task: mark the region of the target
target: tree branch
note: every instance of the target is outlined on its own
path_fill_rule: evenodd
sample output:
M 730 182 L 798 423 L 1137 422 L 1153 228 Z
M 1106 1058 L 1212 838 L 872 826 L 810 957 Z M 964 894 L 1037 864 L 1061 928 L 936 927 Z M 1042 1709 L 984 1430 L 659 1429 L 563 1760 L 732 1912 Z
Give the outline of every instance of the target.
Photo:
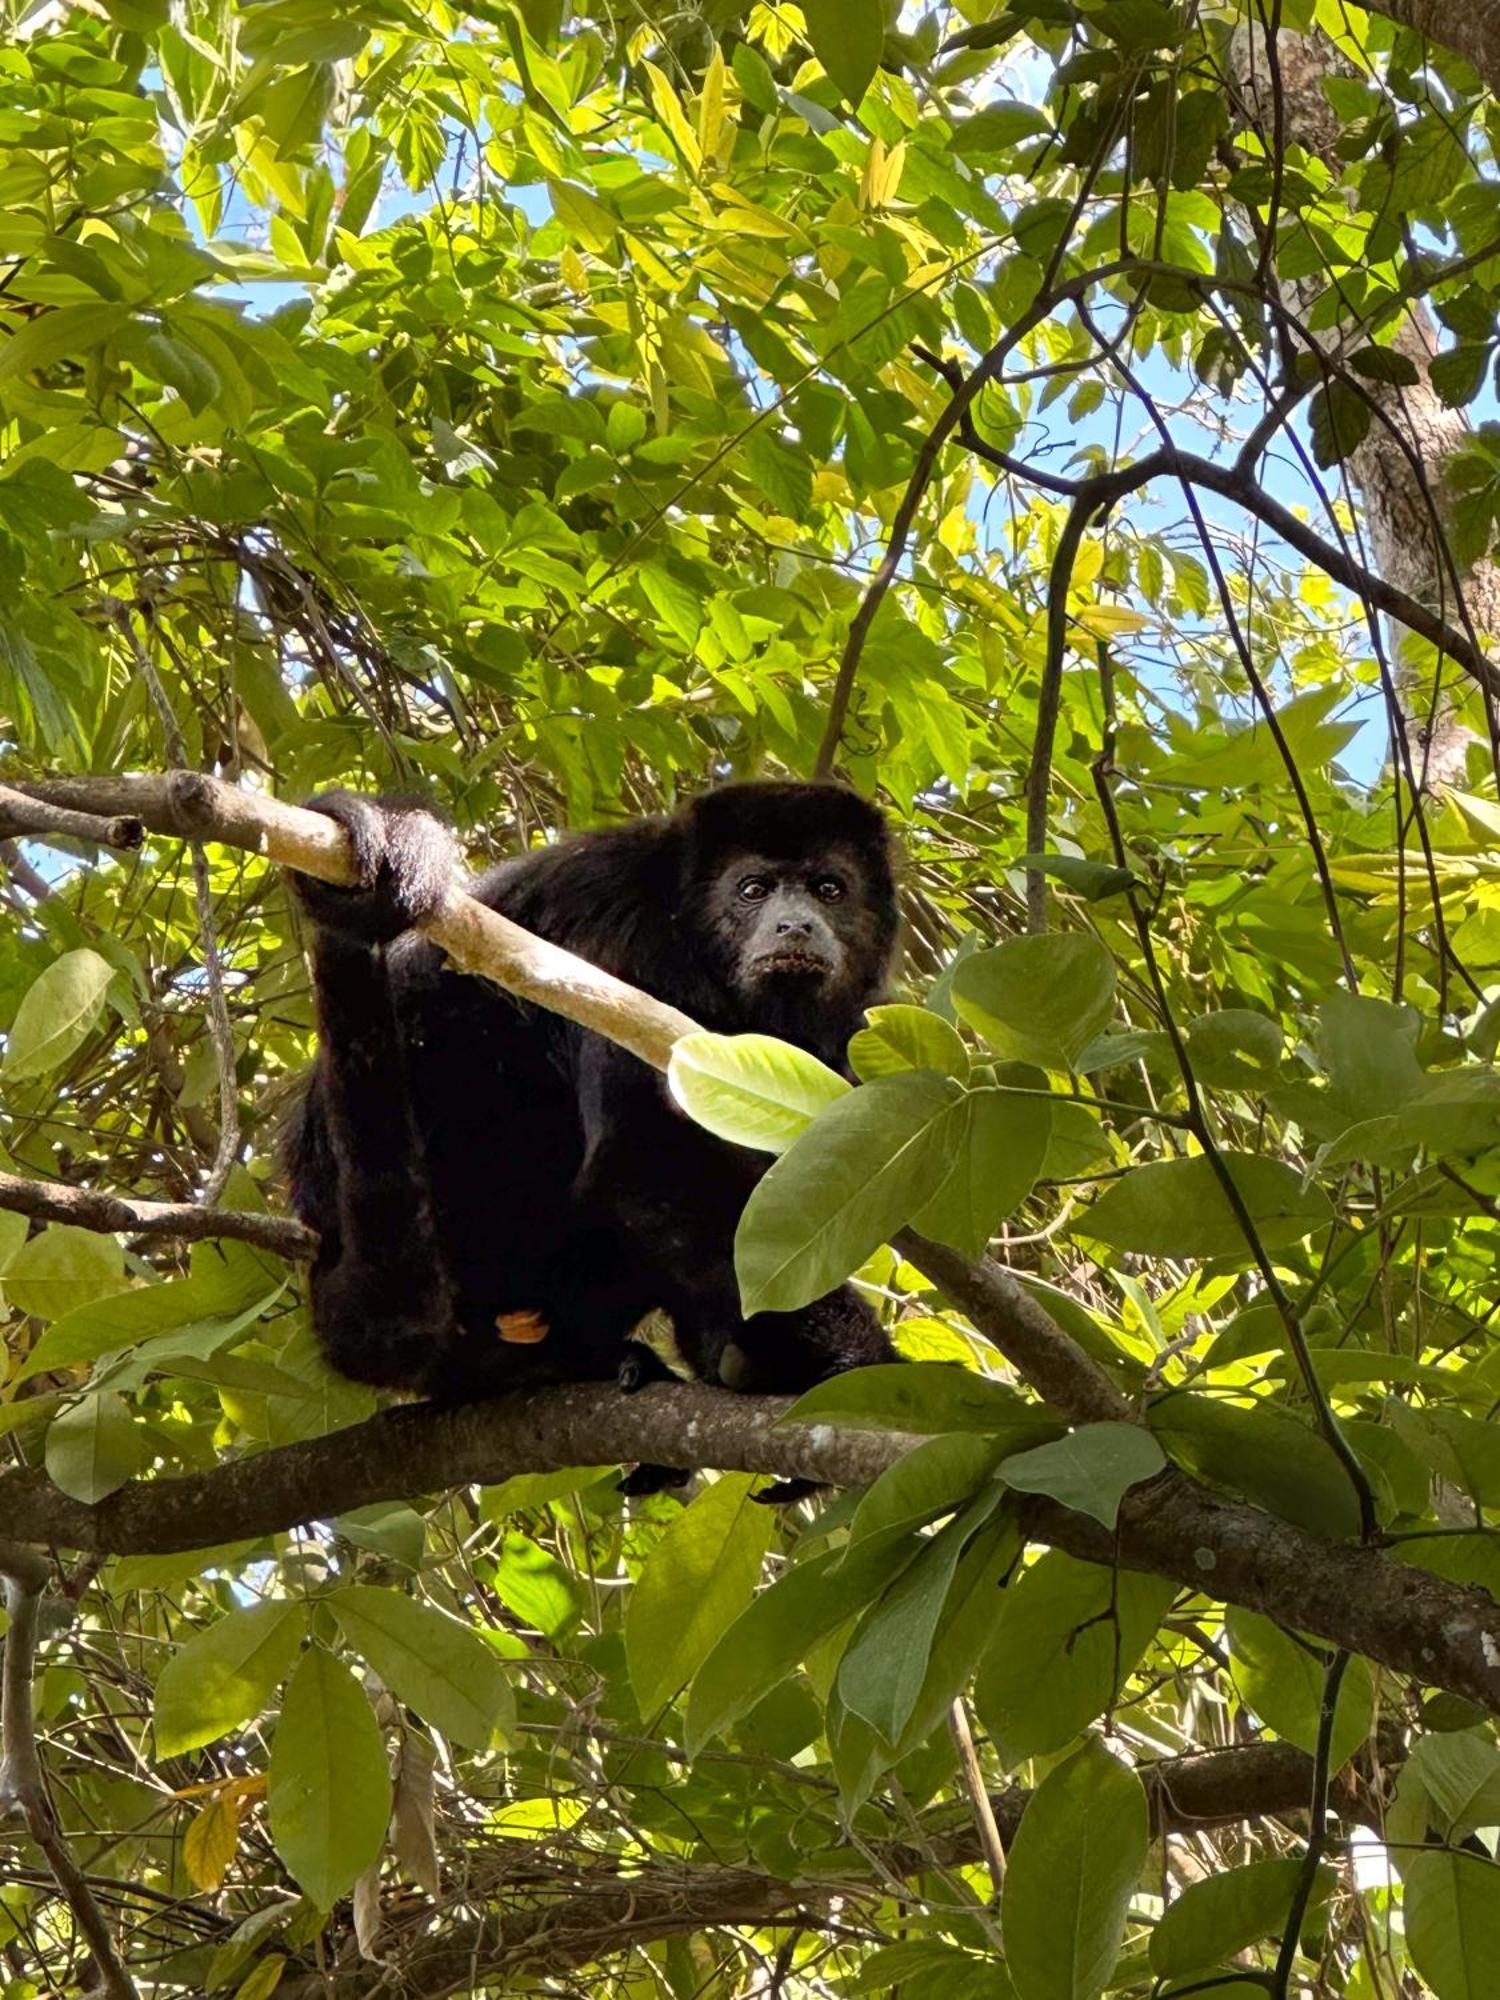
M 848 1872 L 788 1881 L 750 1867 L 649 1867 L 627 1875 L 606 1862 L 571 1881 L 567 1893 L 525 1904 L 514 1880 L 505 1878 L 503 1918 L 500 1914 L 421 1938 L 393 1922 L 383 1934 L 385 1967 L 359 1966 L 337 1976 L 333 1991 L 343 2000 L 380 1990 L 392 1963 L 398 1966 L 403 1991 L 431 2000 L 472 1990 L 473 1980 L 559 1976 L 656 1941 L 726 1927 L 762 1927 L 793 1922 L 817 1929 L 835 1900 L 846 1906 L 886 1896 L 885 1882 L 912 1879 L 935 1868 L 965 1867 L 982 1858 L 980 1836 L 972 1824 L 934 1830 L 926 1840 L 875 1845 L 879 1884 L 851 1853 Z M 1313 1759 L 1286 1742 L 1258 1742 L 1223 1750 L 1194 1752 L 1139 1767 L 1155 1833 L 1194 1833 L 1211 1826 L 1305 1810 Z M 989 1797 L 986 1804 L 1006 1844 L 1014 1837 L 1031 1792 L 1013 1785 Z M 1350 1819 L 1362 1811 L 1357 1778 L 1348 1771 L 1334 1781 L 1329 1806 Z M 278 1988 L 292 2000 L 310 2000 L 329 1991 L 321 1975 Z
M 159 776 L 62 778 L 25 784 L 27 797 L 95 814 L 131 814 L 153 833 L 232 845 L 325 880 L 348 886 L 353 880 L 345 834 L 328 818 L 193 771 L 174 771 Z M 673 1042 L 697 1026 L 691 1020 L 560 947 L 542 940 L 455 888 L 441 911 L 422 928 L 460 968 L 494 980 L 511 992 L 604 1035 L 659 1068 L 664 1067 Z
M 1452 0 L 1360 0 L 1369 12 L 1381 15 L 1465 59 L 1491 90 L 1500 95 L 1500 0 L 1464 0 L 1463 5 L 1454 5 Z
M 783 1422 L 789 1402 L 686 1384 L 655 1384 L 630 1397 L 607 1384 L 578 1384 L 451 1410 L 408 1404 L 338 1432 L 222 1463 L 209 1471 L 129 1483 L 92 1507 L 58 1492 L 39 1469 L 0 1473 L 0 1518 L 16 1539 L 107 1554 L 162 1553 L 260 1537 L 366 1505 L 533 1472 L 634 1461 L 745 1471 L 841 1486 L 864 1485 L 897 1461 L 917 1440 L 905 1433 Z M 1115 1530 L 1044 1498 L 1026 1501 L 1026 1535 L 1088 1561 L 1143 1570 L 1249 1609 L 1500 1713 L 1500 1605 L 1481 1590 L 1457 1585 L 1377 1551 L 1324 1540 L 1248 1505 L 1219 1496 L 1175 1471 L 1128 1491 Z
M 189 1203 L 168 1203 L 130 1198 L 0 1172 L 0 1210 L 11 1210 L 38 1220 L 64 1223 L 103 1233 L 196 1240 L 234 1238 L 289 1259 L 309 1259 L 316 1248 L 316 1235 L 291 1218 L 245 1212 L 212 1210 Z
M 0 1539 L 0 1576 L 5 1577 L 9 1622 L 0 1669 L 0 1823 L 13 1816 L 19 1818 L 44 1857 L 94 1959 L 100 1977 L 94 1992 L 98 2000 L 136 2000 L 136 1989 L 116 1951 L 110 1930 L 52 1810 L 37 1744 L 31 1694 L 40 1600 L 48 1579 L 48 1565 L 34 1550 Z
M 115 849 L 132 850 L 141 847 L 145 831 L 139 818 L 126 814 L 106 817 L 88 810 L 74 810 L 0 783 L 0 841 L 20 837 L 47 839 L 53 835 L 77 838 Z

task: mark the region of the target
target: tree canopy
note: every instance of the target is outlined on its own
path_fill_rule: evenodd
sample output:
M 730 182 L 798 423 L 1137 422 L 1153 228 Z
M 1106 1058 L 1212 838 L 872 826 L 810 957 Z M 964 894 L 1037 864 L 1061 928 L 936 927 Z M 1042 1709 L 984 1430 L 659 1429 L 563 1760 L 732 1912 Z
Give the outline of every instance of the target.
M 1500 7 L 1330 0 L 502 0 L 4 0 L 0 96 L 0 1575 L 9 1580 L 0 1753 L 0 1997 L 411 1994 L 1066 2000 L 1239 1994 L 1486 2000 L 1500 1989 L 1500 1291 L 1500 577 Z M 388 1412 L 321 1363 L 303 1297 L 307 1236 L 286 1217 L 275 1139 L 314 1041 L 305 945 L 277 863 L 345 865 L 328 825 L 283 809 L 333 783 L 430 796 L 479 862 L 762 774 L 840 777 L 886 805 L 905 849 L 903 978 L 849 1047 L 849 1079 L 769 1038 L 719 1038 L 626 993 L 581 1016 L 663 1068 L 685 1116 L 774 1156 L 736 1239 L 745 1308 L 791 1308 L 857 1276 L 907 1359 L 782 1403 L 686 1385 L 551 1391 L 469 1410 Z M 442 935 L 465 969 L 576 1013 L 549 960 L 478 932 L 457 904 Z M 626 1502 L 617 1468 L 638 1457 L 697 1468 L 690 1495 Z M 767 1472 L 825 1482 L 811 1507 L 753 1505 Z M 499 1131 L 476 1176 L 524 1174 Z

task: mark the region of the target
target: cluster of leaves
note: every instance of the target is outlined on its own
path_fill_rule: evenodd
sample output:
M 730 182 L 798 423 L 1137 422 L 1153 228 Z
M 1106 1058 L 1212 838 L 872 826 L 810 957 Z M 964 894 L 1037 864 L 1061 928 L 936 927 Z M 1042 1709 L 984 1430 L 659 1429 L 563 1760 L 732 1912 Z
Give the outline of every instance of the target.
M 1041 1491 L 1112 1525 L 1124 1492 L 1168 1461 L 1321 1535 L 1354 1535 L 1361 1514 L 1332 1420 L 1402 1557 L 1500 1596 L 1493 1283 L 1500 1179 L 1500 803 L 1483 747 L 1441 805 L 1374 775 L 1384 643 L 1360 607 L 1224 508 L 1194 520 L 1173 492 L 1091 525 L 1048 591 L 1068 508 L 1058 486 L 1170 431 L 1222 456 L 1285 387 L 1283 496 L 1346 525 L 1316 476 L 1371 436 L 1376 389 L 1410 382 L 1401 317 L 1427 298 L 1452 339 L 1431 380 L 1450 406 L 1480 394 L 1497 340 L 1495 109 L 1464 66 L 1326 0 L 1283 0 L 1282 25 L 1328 30 L 1352 68 L 1325 80 L 1337 151 L 1273 150 L 1228 83 L 1235 8 L 1151 0 L 965 0 L 921 15 L 860 0 L 700 0 L 658 26 L 632 4 L 103 0 L 10 22 L 0 57 L 0 746 L 4 776 L 193 764 L 295 797 L 336 781 L 436 792 L 482 855 L 665 803 L 719 774 L 811 770 L 855 613 L 957 369 L 1006 347 L 924 487 L 918 529 L 859 651 L 842 761 L 898 815 L 909 853 L 910 987 L 850 1047 L 855 1085 L 776 1043 L 693 1038 L 678 1048 L 672 1088 L 711 1129 L 779 1156 L 745 1214 L 738 1255 L 747 1305 L 788 1308 L 859 1272 L 917 1365 L 826 1386 L 806 1414 L 925 1439 L 877 1483 L 804 1519 L 773 1519 L 735 1475 L 627 1510 L 606 1467 L 352 1512 L 292 1536 L 86 1567 L 43 1654 L 36 1702 L 63 1823 L 146 1992 L 371 1991 L 384 1957 L 417 1992 L 559 1990 L 581 1965 L 590 1990 L 727 1996 L 761 1975 L 788 1995 L 1227 1992 L 1292 1947 L 1313 1990 L 1371 2000 L 1423 1983 L 1444 2000 L 1500 1989 L 1500 1749 L 1486 1720 L 1200 1593 L 1021 1546 L 1017 1496 Z M 277 1107 L 311 1047 L 306 971 L 283 887 L 258 858 L 214 848 L 201 860 L 164 840 L 127 859 L 74 845 L 5 850 L 0 1166 L 38 1178 L 180 1200 L 199 1187 L 231 1102 L 242 1156 L 225 1205 L 271 1207 Z M 164 1246 L 0 1211 L 0 1440 L 74 1497 L 325 1433 L 374 1407 L 320 1365 L 294 1271 L 244 1242 Z M 1337 1845 L 1309 1891 L 1299 1841 L 1269 1823 L 1153 1843 L 1139 1771 L 1167 1754 L 1275 1736 L 1313 1752 L 1330 1685 L 1332 1768 L 1359 1762 L 1383 1872 Z M 1148 1422 L 1065 1431 L 887 1243 L 904 1226 L 968 1251 L 999 1250 Z M 6 1831 L 0 1994 L 83 1990 L 82 1957 L 39 1855 Z M 947 1719 L 969 1689 L 987 1780 L 1033 1786 L 996 1909 Z M 1454 554 L 1481 559 L 1500 514 L 1496 440 L 1480 427 L 1452 466 Z M 1068 645 L 1049 766 L 1032 762 L 1049 699 L 1049 608 Z M 233 1062 L 203 1032 L 208 960 L 222 967 Z M 1284 332 L 1292 312 L 1347 359 L 1300 371 Z M 1051 881 L 1053 930 L 1021 937 L 1028 866 Z M 1046 852 L 1028 853 L 1027 775 L 1052 799 Z

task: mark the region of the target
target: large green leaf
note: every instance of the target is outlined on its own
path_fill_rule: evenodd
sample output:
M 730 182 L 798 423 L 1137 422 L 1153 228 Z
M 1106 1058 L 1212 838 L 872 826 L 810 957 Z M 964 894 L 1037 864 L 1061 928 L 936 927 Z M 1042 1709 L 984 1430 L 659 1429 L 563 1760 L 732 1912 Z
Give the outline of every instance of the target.
M 1142 1255 L 1187 1258 L 1235 1257 L 1247 1259 L 1252 1255 L 1250 1241 L 1208 1157 L 1200 1156 L 1151 1162 L 1135 1167 L 1108 1188 L 1077 1220 L 1077 1232 L 1116 1249 Z M 1333 1210 L 1322 1189 L 1305 1183 L 1295 1169 L 1280 1160 L 1252 1154 L 1228 1153 L 1221 1156 L 1259 1242 L 1268 1251 L 1295 1243 L 1332 1220 Z
M 292 1666 L 306 1629 L 306 1613 L 302 1605 L 279 1601 L 235 1610 L 191 1635 L 171 1656 L 155 1684 L 154 1733 L 158 1757 L 173 1757 L 211 1742 L 259 1715 Z
M 1016 938 L 966 959 L 955 969 L 951 991 L 956 1010 L 1000 1055 L 1051 1070 L 1067 1070 L 1109 1020 L 1114 1006 L 1115 966 L 1108 950 L 1089 933 L 1050 933 Z
M 1433 1852 L 1407 1857 L 1402 1863 L 1406 1939 L 1413 1965 L 1438 2000 L 1488 2000 L 1500 1987 L 1500 1904 L 1494 1863 L 1476 1856 L 1457 1852 Z
M 736 1234 L 735 1257 L 744 1312 L 793 1310 L 823 1295 L 851 1273 L 930 1199 L 946 1176 L 966 1112 L 964 1094 L 954 1081 L 922 1071 L 879 1079 L 833 1102 L 755 1186 Z
M 514 1733 L 515 1699 L 509 1673 L 495 1650 L 475 1631 L 450 1616 L 397 1590 L 356 1584 L 334 1593 L 329 1602 L 350 1645 L 364 1658 L 394 1694 L 457 1744 L 483 1750 L 497 1734 L 508 1740 Z
M 1175 1588 L 1169 1582 L 1127 1571 L 1111 1573 L 1051 1550 L 1011 1581 L 1000 1604 L 994 1635 L 975 1682 L 975 1705 L 1006 1766 L 1062 1748 L 1107 1707 L 1139 1660 L 1171 1603 Z
M 1113 1528 L 1126 1490 L 1155 1476 L 1166 1463 L 1162 1449 L 1150 1432 L 1128 1423 L 1102 1423 L 1081 1426 L 1062 1438 L 1004 1459 L 999 1476 L 1018 1491 L 1042 1493 L 1075 1510 L 1095 1516 L 1106 1527 Z
M 384 1743 L 368 1700 L 348 1668 L 319 1644 L 305 1652 L 288 1688 L 272 1742 L 267 1795 L 271 1836 L 287 1869 L 317 1909 L 328 1910 L 379 1856 L 390 1815 L 392 1793 Z
M 1157 1978 L 1179 1978 L 1227 1965 L 1246 1947 L 1282 1931 L 1303 1868 L 1300 1856 L 1290 1855 L 1253 1862 L 1191 1884 L 1166 1911 L 1151 1934 L 1150 1965 Z M 1322 1886 L 1325 1897 L 1332 1880 L 1332 1872 L 1325 1869 Z
M 49 1074 L 77 1049 L 102 1015 L 106 991 L 115 969 L 101 954 L 84 947 L 64 953 L 42 972 L 26 991 L 10 1030 L 0 1071 L 8 1082 Z M 14 338 L 6 344 L 8 354 L 15 344 Z
M 1329 1654 L 1291 1635 L 1260 1614 L 1232 1606 L 1226 1622 L 1235 1686 L 1243 1702 L 1280 1735 L 1312 1754 L 1316 1748 Z M 1358 1658 L 1350 1660 L 1340 1683 L 1331 1742 L 1331 1769 L 1340 1769 L 1366 1740 L 1374 1726 L 1376 1695 L 1374 1672 L 1366 1662 Z
M 718 1136 L 735 1143 L 775 1153 L 784 1152 L 820 1112 L 850 1091 L 846 1081 L 808 1052 L 771 1036 L 750 1034 L 724 1036 L 701 1033 L 682 1036 L 673 1046 L 667 1076 L 673 1096 L 695 1121 Z
M 706 1487 L 667 1529 L 642 1568 L 631 1593 L 625 1621 L 625 1638 L 631 1679 L 641 1711 L 648 1716 L 683 1690 L 728 1628 L 750 1603 L 773 1528 L 772 1512 L 749 1499 L 753 1480 L 749 1475 L 728 1474 Z
M 1021 2000 L 1095 2000 L 1108 1982 L 1121 1948 L 1128 1905 L 1146 1860 L 1149 1846 L 1148 1805 L 1139 1779 L 1092 1738 L 1074 1756 L 1047 1776 L 1028 1802 L 1009 1857 L 1001 1906 L 1006 1965 Z
M 803 0 L 802 11 L 809 39 L 818 58 L 851 107 L 858 108 L 879 64 L 884 41 L 884 11 L 881 6 L 866 4 L 866 0 Z

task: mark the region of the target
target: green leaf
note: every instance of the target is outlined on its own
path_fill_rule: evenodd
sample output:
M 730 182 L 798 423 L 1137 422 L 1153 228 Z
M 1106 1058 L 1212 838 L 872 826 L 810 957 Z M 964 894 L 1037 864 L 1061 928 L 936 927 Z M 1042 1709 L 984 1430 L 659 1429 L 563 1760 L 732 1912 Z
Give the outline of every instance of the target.
M 975 1256 L 983 1251 L 1002 1219 L 1018 1209 L 1031 1191 L 1044 1165 L 1053 1130 L 1053 1105 L 1045 1098 L 1015 1094 L 1003 1089 L 983 1088 L 967 1092 L 965 1117 L 950 1170 L 932 1200 L 912 1219 L 917 1230 Z
M 1251 1248 L 1208 1157 L 1200 1156 L 1147 1163 L 1133 1169 L 1113 1184 L 1077 1219 L 1076 1233 L 1129 1253 L 1177 1258 L 1250 1257 Z M 1332 1206 L 1320 1188 L 1305 1185 L 1296 1171 L 1282 1161 L 1260 1155 L 1220 1153 L 1262 1245 L 1273 1250 L 1297 1242 L 1333 1220 Z
M 1462 1839 L 1480 1827 L 1500 1827 L 1500 1747 L 1470 1731 L 1424 1736 L 1413 1745 L 1408 1767 L 1419 1779 L 1433 1807 L 1434 1824 L 1449 1838 Z
M 1438 2000 L 1489 2000 L 1500 1988 L 1500 1902 L 1495 1864 L 1479 1857 L 1453 1852 L 1435 1852 L 1413 1855 L 1402 1862 L 1406 1943 L 1413 1966 Z
M 1277 1021 L 1248 1009 L 1229 1008 L 1198 1016 L 1189 1023 L 1186 1033 L 1187 1048 L 1198 1082 L 1211 1087 L 1262 1087 L 1274 1080 L 1284 1043 L 1283 1031 Z
M 948 1173 L 964 1116 L 964 1095 L 953 1080 L 916 1072 L 874 1080 L 832 1103 L 757 1184 L 743 1212 L 734 1242 L 743 1311 L 795 1310 L 835 1288 L 931 1198 Z
M 318 1911 L 327 1911 L 380 1855 L 391 1810 L 391 1787 L 384 1742 L 367 1698 L 347 1667 L 319 1644 L 306 1650 L 286 1693 L 272 1745 L 268 1776 L 268 1806 L 271 1835 L 280 1858 Z
M 838 1690 L 847 1709 L 868 1721 L 887 1744 L 897 1744 L 921 1695 L 938 1628 L 960 1558 L 976 1533 L 983 1527 L 1002 1500 L 999 1487 L 982 1492 L 923 1545 L 915 1561 L 905 1569 L 863 1621 L 841 1658 Z
M 452 1741 L 475 1750 L 486 1750 L 497 1731 L 508 1741 L 515 1735 L 515 1699 L 509 1673 L 500 1657 L 479 1633 L 431 1605 L 424 1604 L 396 1589 L 354 1584 L 334 1593 L 328 1601 L 348 1642 L 394 1694 Z
M 993 1636 L 980 1667 L 974 1690 L 975 1707 L 1008 1769 L 1025 1757 L 1050 1754 L 1066 1745 L 1113 1701 L 1170 1607 L 1176 1586 L 1163 1580 L 1127 1571 L 1108 1572 L 1055 1551 L 1046 1553 L 1015 1577 L 1002 1596 Z
M 884 9 L 865 0 L 801 0 L 809 44 L 850 107 L 858 109 L 879 65 L 884 43 Z
M 128 1406 L 117 1394 L 97 1393 L 86 1396 L 52 1420 L 46 1433 L 45 1466 L 52 1483 L 70 1497 L 92 1504 L 106 1497 L 141 1471 L 150 1456 L 145 1432 L 133 1422 Z
M 1353 350 L 1348 357 L 1350 367 L 1367 380 L 1403 387 L 1415 386 L 1421 379 L 1417 364 L 1403 353 L 1392 347 L 1370 345 Z
M 1002 1927 L 1006 1964 L 1020 2000 L 1095 2000 L 1109 1980 L 1120 1952 L 1128 1907 L 1150 1849 L 1147 1802 L 1139 1778 L 1092 1739 L 1068 1761 L 1047 1776 L 1028 1802 L 1009 1857 L 1002 1900 Z
M 1230 1607 L 1226 1620 L 1234 1683 L 1241 1700 L 1276 1733 L 1311 1754 L 1316 1747 L 1328 1656 L 1322 1649 L 1296 1640 L 1267 1618 L 1239 1607 Z M 1373 1671 L 1363 1659 L 1350 1660 L 1339 1690 L 1331 1748 L 1331 1769 L 1338 1772 L 1366 1739 L 1374 1725 L 1376 1691 Z
M 1075 1511 L 1090 1514 L 1108 1528 L 1114 1528 L 1123 1494 L 1131 1487 L 1155 1476 L 1167 1463 L 1160 1446 L 1148 1431 L 1127 1423 L 1100 1423 L 1082 1426 L 1060 1439 L 1005 1459 L 1000 1466 L 1000 1476 L 1015 1490 L 1047 1495 Z
M 771 1508 L 756 1505 L 749 1496 L 754 1480 L 748 1475 L 728 1474 L 706 1487 L 668 1528 L 647 1559 L 632 1590 L 625 1617 L 625 1640 L 631 1680 L 642 1715 L 650 1718 L 684 1688 L 752 1598 L 774 1525 Z
M 1086 933 L 1051 933 L 1014 939 L 965 959 L 955 970 L 951 990 L 956 1011 L 1002 1055 L 1052 1070 L 1065 1070 L 1107 1023 L 1114 1006 L 1115 966 L 1101 941 Z
M 681 1037 L 673 1046 L 667 1073 L 672 1096 L 696 1122 L 723 1139 L 765 1151 L 783 1153 L 823 1109 L 849 1093 L 849 1083 L 807 1051 L 767 1034 L 720 1035 L 701 1032 Z
M 1037 869 L 1062 883 L 1092 903 L 1123 893 L 1138 880 L 1132 870 L 1078 856 L 1055 853 L 1023 855 L 1016 866 L 1028 869 Z M 1070 420 L 1076 420 L 1078 413 L 1070 408 Z
M 1149 1950 L 1151 1969 L 1158 1979 L 1190 1975 L 1228 1964 L 1245 1948 L 1283 1931 L 1303 1865 L 1299 1856 L 1268 1857 L 1191 1884 L 1166 1911 L 1152 1932 Z
M 1335 379 L 1322 386 L 1309 401 L 1309 417 L 1314 459 L 1319 468 L 1329 469 L 1337 465 L 1358 447 L 1369 431 L 1372 420 L 1371 403 L 1342 380 Z M 1436 367 L 1434 363 L 1433 374 L 1436 382 Z
M 51 1321 L 119 1293 L 125 1282 L 123 1252 L 117 1238 L 72 1225 L 51 1224 L 22 1245 L 12 1257 L 5 1271 L 5 1292 L 13 1309 Z
M 852 1549 L 816 1556 L 789 1571 L 759 1595 L 721 1637 L 694 1679 L 687 1708 L 686 1737 L 690 1755 L 727 1729 L 791 1673 L 824 1636 L 872 1601 L 918 1551 L 916 1537 L 872 1536 Z
M 1430 364 L 1430 379 L 1439 399 L 1451 408 L 1466 405 L 1476 397 L 1484 381 L 1491 349 L 1486 345 L 1460 345 L 1436 356 Z
M 641 564 L 636 574 L 647 601 L 668 628 L 690 648 L 696 645 L 703 621 L 703 608 L 699 594 L 660 563 L 647 562 Z
M 48 1074 L 66 1060 L 88 1036 L 103 1012 L 106 990 L 115 973 L 111 963 L 91 949 L 81 948 L 66 952 L 43 970 L 23 996 L 8 1036 L 0 1073 L 11 1082 Z
M 155 1684 L 154 1735 L 158 1759 L 174 1757 L 214 1741 L 260 1714 L 294 1662 L 306 1630 L 306 1612 L 301 1605 L 282 1601 L 238 1609 L 191 1635 L 170 1657 Z
M 902 1455 L 872 1483 L 855 1508 L 849 1530 L 851 1547 L 873 1535 L 889 1536 L 893 1531 L 906 1532 L 967 1505 L 981 1488 L 992 1486 L 991 1476 L 1004 1448 L 996 1440 L 961 1433 L 928 1439 Z M 1003 1489 L 993 1487 L 996 1498 Z
M 866 1012 L 866 1025 L 853 1036 L 848 1046 L 849 1064 L 862 1082 L 911 1070 L 933 1070 L 966 1081 L 970 1067 L 967 1050 L 956 1029 L 941 1017 L 922 1007 L 895 1004 L 870 1007 Z

